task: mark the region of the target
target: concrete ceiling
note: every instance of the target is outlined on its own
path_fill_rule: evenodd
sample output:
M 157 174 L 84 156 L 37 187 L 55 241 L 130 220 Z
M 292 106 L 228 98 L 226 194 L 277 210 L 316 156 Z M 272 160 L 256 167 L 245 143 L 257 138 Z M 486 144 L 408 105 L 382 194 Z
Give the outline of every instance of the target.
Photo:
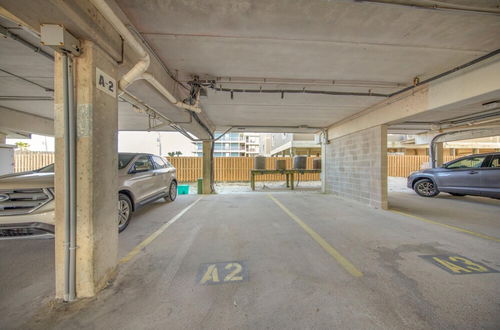
M 47 91 L 44 87 L 48 89 L 53 89 L 53 62 L 49 59 L 36 53 L 22 44 L 9 38 L 0 38 L 0 105 L 9 108 L 49 118 L 53 118 L 53 103 L 51 99 L 53 96 L 53 92 Z M 34 45 L 38 44 L 37 37 L 29 32 L 20 28 L 15 24 L 7 20 L 0 17 L 0 25 L 7 28 L 13 33 L 21 37 Z M 38 86 L 14 76 L 13 74 L 24 78 L 40 85 Z M 53 53 L 49 48 L 43 48 L 45 52 Z
M 497 96 L 478 102 L 467 104 L 450 109 L 446 108 L 439 110 L 420 114 L 408 117 L 403 120 L 391 123 L 389 127 L 389 132 L 393 133 L 408 134 L 416 134 L 423 133 L 432 129 L 454 127 L 486 125 L 500 125 L 500 104 Z
M 422 80 L 482 56 L 500 47 L 500 16 L 459 11 L 435 10 L 385 4 L 353 1 L 295 0 L 258 1 L 246 0 L 168 0 L 160 1 L 138 0 L 119 0 L 116 4 L 166 65 L 185 82 L 195 76 L 216 81 L 215 89 L 207 88 L 207 96 L 202 96 L 201 105 L 209 120 L 220 130 L 231 126 L 246 127 L 250 131 L 307 131 L 307 127 L 326 127 L 384 100 L 379 96 L 320 95 L 301 93 L 240 93 L 223 92 L 216 89 L 313 90 L 344 92 L 390 94 L 412 84 L 415 76 Z M 51 88 L 53 76 L 53 63 L 11 39 L 0 39 L 0 68 Z M 0 71 L 0 96 L 51 97 L 52 93 Z M 0 98 L 0 105 L 50 118 L 54 117 L 51 100 L 8 100 Z M 121 130 L 148 130 L 150 123 L 145 115 L 134 112 L 128 104 L 120 102 L 119 124 Z M 149 104 L 160 109 L 165 107 L 165 101 L 142 81 L 131 86 L 131 91 Z M 407 120 L 435 122 L 478 111 L 486 99 L 467 105 L 453 113 L 446 111 L 430 119 L 424 116 Z M 16 30 L 12 30 L 37 45 L 37 37 L 2 19 L 0 24 Z M 454 3 L 494 8 L 498 4 L 496 0 L 467 1 L 455 0 Z M 190 121 L 185 112 L 177 111 L 170 118 L 180 122 Z
M 0 38 L 0 107 L 3 107 L 50 119 L 54 118 L 53 92 L 46 89 L 53 89 L 54 72 L 53 61 L 35 52 L 21 43 L 11 38 Z M 150 122 L 146 115 L 135 111 L 128 103 L 119 102 L 119 130 L 149 130 Z M 0 26 L 7 28 L 10 32 L 20 37 L 33 45 L 39 46 L 39 37 L 34 33 L 20 27 L 16 24 L 0 16 Z M 53 55 L 52 49 L 48 47 L 40 47 L 43 51 Z M 25 134 L 30 132 L 19 132 L 9 131 L 8 134 L 14 137 L 18 133 Z M 173 130 L 169 127 L 162 126 L 160 130 Z M 152 126 L 158 125 L 159 121 L 151 121 Z M 32 132 L 37 132 L 35 127 Z
M 348 1 L 281 0 L 277 1 L 223 0 L 207 1 L 199 0 L 165 1 L 122 0 L 116 3 L 168 67 L 186 74 L 210 78 L 227 77 L 233 80 L 243 77 L 253 78 L 252 83 L 235 84 L 227 81 L 216 84 L 222 88 L 304 89 L 390 93 L 412 84 L 414 77 L 424 79 L 469 61 L 500 48 L 500 16 L 464 12 L 421 9 L 393 5 Z M 233 98 L 227 93 L 208 90 L 208 97 L 202 98 L 202 105 L 208 116 L 219 129 L 233 125 L 264 126 L 293 126 L 306 125 L 316 127 L 324 127 L 360 111 L 381 100 L 376 97 L 309 95 L 305 94 L 287 95 L 282 99 L 280 94 L 245 94 L 235 93 Z M 265 78 L 287 79 L 288 85 L 258 84 Z M 333 82 L 342 81 L 357 81 L 362 87 L 341 88 Z M 460 1 L 461 4 L 494 6 L 496 1 Z M 332 81 L 329 86 L 305 84 L 304 80 L 318 80 Z M 396 87 L 376 88 L 382 82 Z

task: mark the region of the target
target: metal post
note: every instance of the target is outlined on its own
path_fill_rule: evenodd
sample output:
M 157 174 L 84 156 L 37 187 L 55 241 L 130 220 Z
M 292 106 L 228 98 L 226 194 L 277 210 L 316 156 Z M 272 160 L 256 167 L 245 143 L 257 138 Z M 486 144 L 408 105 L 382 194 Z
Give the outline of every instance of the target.
M 63 76 L 63 90 L 64 122 L 64 156 L 65 154 L 64 163 L 64 211 L 65 225 L 64 233 L 65 237 L 64 240 L 64 285 L 65 289 L 64 294 L 64 300 L 69 302 L 69 273 L 70 255 L 69 251 L 70 233 L 70 175 L 69 140 L 69 106 L 68 83 L 68 55 L 64 53 L 62 54 Z
M 69 162 L 70 184 L 70 243 L 69 250 L 70 254 L 69 275 L 69 293 L 68 298 L 70 302 L 76 298 L 76 291 L 75 287 L 76 277 L 76 129 L 75 106 L 73 76 L 73 62 L 70 56 L 68 59 L 68 108 L 69 140 L 68 138 L 69 146 Z
M 64 120 L 64 152 L 65 156 L 64 163 L 64 183 L 65 188 L 64 203 L 65 229 L 64 233 L 65 237 L 64 245 L 65 249 L 65 255 L 64 274 L 65 286 L 64 301 L 73 301 L 75 298 L 75 272 L 76 266 L 75 262 L 76 258 L 75 252 L 76 246 L 76 159 L 75 144 L 76 144 L 75 133 L 74 94 L 73 87 L 73 72 L 72 60 L 66 53 L 62 53 L 63 71 Z

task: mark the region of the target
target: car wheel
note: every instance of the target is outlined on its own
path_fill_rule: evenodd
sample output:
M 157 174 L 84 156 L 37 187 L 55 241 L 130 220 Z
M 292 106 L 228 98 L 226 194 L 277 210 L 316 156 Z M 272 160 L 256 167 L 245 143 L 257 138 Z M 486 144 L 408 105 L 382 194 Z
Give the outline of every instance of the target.
M 132 204 L 130 199 L 127 195 L 119 193 L 118 208 L 118 228 L 119 232 L 122 232 L 128 225 L 132 216 Z
M 433 197 L 439 194 L 439 190 L 435 186 L 433 182 L 429 179 L 421 179 L 415 183 L 414 188 L 415 192 L 419 195 L 423 197 Z
M 461 197 L 466 195 L 463 194 L 453 193 L 449 193 L 450 195 L 454 196 L 458 196 Z
M 172 181 L 170 185 L 169 191 L 167 196 L 165 198 L 166 201 L 173 201 L 176 199 L 177 195 L 177 183 L 174 181 Z

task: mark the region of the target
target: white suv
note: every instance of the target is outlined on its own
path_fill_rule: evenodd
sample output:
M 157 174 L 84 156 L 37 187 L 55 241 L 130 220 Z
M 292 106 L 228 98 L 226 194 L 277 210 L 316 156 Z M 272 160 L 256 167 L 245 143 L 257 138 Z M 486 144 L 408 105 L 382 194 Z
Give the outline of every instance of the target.
M 14 238 L 53 235 L 55 222 L 54 181 L 54 165 L 52 164 L 39 170 L 0 176 L 0 239 L 10 239 Z M 146 204 L 162 198 L 172 201 L 177 197 L 177 188 L 176 169 L 166 160 L 158 156 L 149 154 L 120 153 L 118 164 L 118 210 L 117 225 L 120 232 L 127 227 L 131 218 L 133 211 Z

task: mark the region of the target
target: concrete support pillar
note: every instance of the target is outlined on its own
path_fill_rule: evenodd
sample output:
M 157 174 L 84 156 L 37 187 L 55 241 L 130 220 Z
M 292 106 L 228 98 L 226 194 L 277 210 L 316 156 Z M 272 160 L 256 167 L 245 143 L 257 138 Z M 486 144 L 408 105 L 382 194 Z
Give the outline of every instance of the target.
M 442 142 L 438 142 L 436 143 L 435 144 L 435 153 L 436 165 L 437 167 L 441 166 L 444 162 L 444 143 Z
M 203 141 L 203 156 L 202 163 L 203 173 L 202 171 L 203 177 L 203 194 L 212 194 L 212 174 L 213 170 L 212 165 L 213 167 L 212 160 L 212 148 L 213 142 L 209 141 Z
M 0 134 L 0 144 L 6 144 L 6 135 L 1 133 Z
M 82 41 L 82 55 L 74 60 L 74 93 L 76 100 L 76 184 L 76 265 L 75 285 L 77 298 L 93 296 L 105 286 L 114 273 L 117 262 L 118 237 L 117 210 L 118 193 L 117 188 L 117 153 L 118 107 L 116 89 L 117 65 L 99 48 L 90 41 Z M 56 285 L 56 297 L 63 298 L 65 286 L 64 259 L 65 243 L 64 190 L 64 122 L 62 56 L 56 53 L 55 60 L 55 135 L 56 158 L 55 165 L 56 217 L 55 250 Z M 103 72 L 109 76 L 105 78 L 107 91 L 97 88 L 96 71 Z M 110 89 L 110 81 L 114 84 L 114 88 Z

